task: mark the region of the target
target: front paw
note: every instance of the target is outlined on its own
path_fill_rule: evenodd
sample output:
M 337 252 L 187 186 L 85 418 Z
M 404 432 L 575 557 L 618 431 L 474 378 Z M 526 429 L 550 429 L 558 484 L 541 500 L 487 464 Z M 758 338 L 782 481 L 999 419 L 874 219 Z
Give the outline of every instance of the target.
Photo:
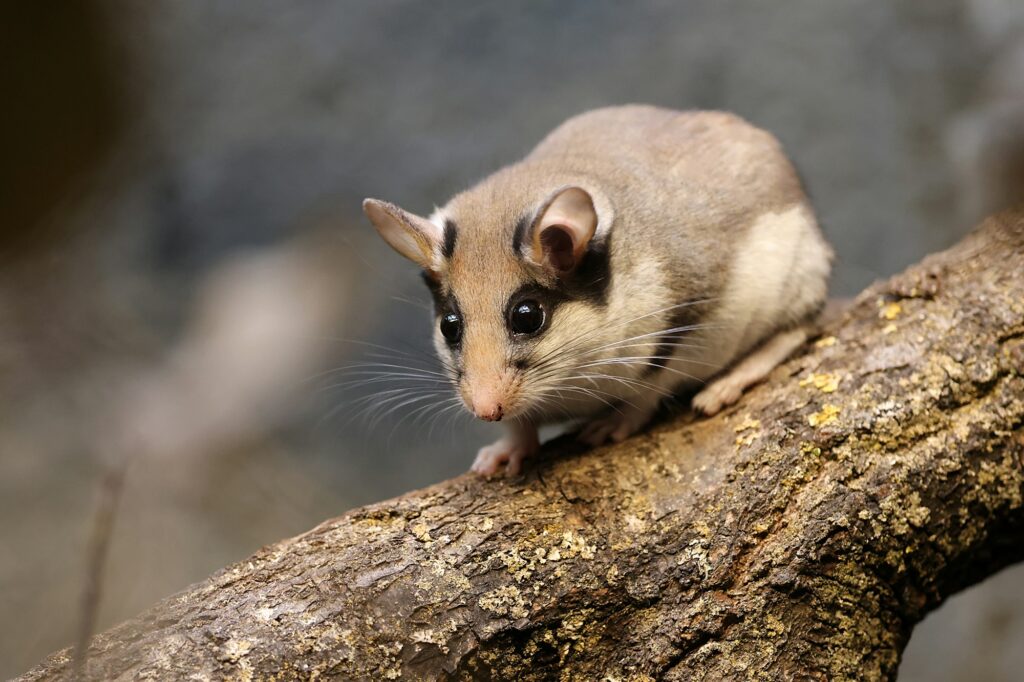
M 536 452 L 538 447 L 502 439 L 480 449 L 471 468 L 472 471 L 482 476 L 490 477 L 497 473 L 504 463 L 506 473 L 512 477 L 521 473 L 523 460 Z

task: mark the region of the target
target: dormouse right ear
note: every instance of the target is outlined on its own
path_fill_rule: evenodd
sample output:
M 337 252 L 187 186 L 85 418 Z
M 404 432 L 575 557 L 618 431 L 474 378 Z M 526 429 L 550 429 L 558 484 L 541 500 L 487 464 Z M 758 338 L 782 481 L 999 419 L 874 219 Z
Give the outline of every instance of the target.
M 427 219 L 405 211 L 394 204 L 370 198 L 363 201 L 363 210 L 383 239 L 398 253 L 429 271 L 437 270 L 437 258 L 443 239 L 443 229 Z
M 529 240 L 524 246 L 526 259 L 560 276 L 572 272 L 583 258 L 597 228 L 598 217 L 592 196 L 584 189 L 574 186 L 560 188 L 551 194 L 541 207 L 530 229 Z

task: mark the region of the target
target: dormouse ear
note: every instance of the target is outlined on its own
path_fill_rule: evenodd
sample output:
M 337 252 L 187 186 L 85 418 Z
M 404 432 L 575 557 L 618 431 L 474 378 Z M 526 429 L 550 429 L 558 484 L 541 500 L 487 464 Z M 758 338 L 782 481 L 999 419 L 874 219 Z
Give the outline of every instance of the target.
M 557 274 L 566 274 L 575 269 L 582 259 L 597 227 L 598 218 L 592 197 L 586 190 L 574 186 L 556 190 L 542 206 L 531 228 L 531 240 L 527 249 L 527 258 L 536 264 L 551 269 Z
M 436 256 L 443 239 L 443 230 L 428 219 L 407 212 L 395 205 L 390 203 L 368 198 L 363 201 L 363 210 L 385 241 L 400 254 L 429 271 L 436 270 Z

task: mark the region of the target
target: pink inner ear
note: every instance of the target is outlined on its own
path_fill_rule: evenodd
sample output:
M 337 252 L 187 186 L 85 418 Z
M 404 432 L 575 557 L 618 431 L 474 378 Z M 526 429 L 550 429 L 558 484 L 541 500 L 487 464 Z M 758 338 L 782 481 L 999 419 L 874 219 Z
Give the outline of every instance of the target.
M 541 232 L 540 239 L 545 258 L 556 270 L 563 272 L 571 270 L 575 264 L 575 257 L 573 239 L 567 227 L 560 225 L 553 225 L 546 228 Z

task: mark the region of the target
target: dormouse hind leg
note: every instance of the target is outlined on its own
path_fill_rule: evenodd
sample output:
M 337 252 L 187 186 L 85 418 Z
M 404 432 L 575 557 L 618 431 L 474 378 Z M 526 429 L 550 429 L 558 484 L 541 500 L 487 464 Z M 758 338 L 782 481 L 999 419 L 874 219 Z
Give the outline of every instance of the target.
M 653 389 L 640 394 L 628 397 L 628 401 L 615 406 L 611 411 L 585 424 L 577 436 L 578 440 L 595 447 L 608 441 L 621 442 L 638 431 L 649 422 L 656 412 L 662 397 L 661 393 Z
M 775 367 L 784 360 L 809 337 L 808 327 L 797 327 L 777 334 L 757 348 L 736 365 L 726 374 L 708 385 L 695 396 L 692 401 L 693 407 L 709 416 L 738 401 L 744 390 L 761 380 Z
M 491 444 L 480 449 L 471 468 L 472 471 L 483 476 L 491 476 L 498 472 L 502 464 L 506 465 L 506 474 L 514 476 L 521 472 L 523 459 L 536 453 L 539 448 L 539 438 L 536 426 L 532 422 L 524 421 L 510 421 L 505 424 L 506 436 Z

